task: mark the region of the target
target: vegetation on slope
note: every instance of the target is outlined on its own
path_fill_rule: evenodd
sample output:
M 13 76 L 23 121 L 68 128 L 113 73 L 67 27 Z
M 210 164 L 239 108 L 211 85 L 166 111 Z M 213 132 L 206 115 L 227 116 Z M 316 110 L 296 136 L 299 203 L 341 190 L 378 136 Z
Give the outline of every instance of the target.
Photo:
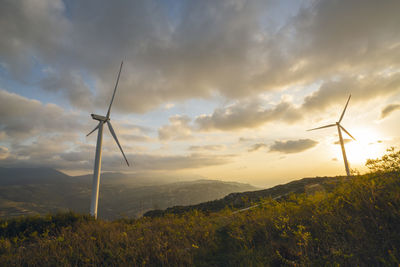
M 261 201 L 265 198 L 279 199 L 283 200 L 291 193 L 299 194 L 317 190 L 320 191 L 332 191 L 335 187 L 337 183 L 342 177 L 317 177 L 315 178 L 304 178 L 300 180 L 293 181 L 283 185 L 278 185 L 268 189 L 253 191 L 231 193 L 223 198 L 193 205 L 177 206 L 170 207 L 164 210 L 157 209 L 146 212 L 143 216 L 152 217 L 156 217 L 163 216 L 167 214 L 182 214 L 194 210 L 201 211 L 207 213 L 220 211 L 227 207 L 227 206 L 234 209 L 241 209 L 249 207 L 254 203 L 257 203 Z
M 194 210 L 180 215 L 168 214 L 164 217 L 123 220 L 108 222 L 70 213 L 0 221 L 0 265 L 36 265 L 40 266 L 61 265 L 71 265 L 82 266 L 86 265 L 173 266 L 191 265 L 200 266 L 297 266 L 302 265 L 391 266 L 400 264 L 400 173 L 381 164 L 386 161 L 400 158 L 400 152 L 392 150 L 389 157 L 370 162 L 374 168 L 374 173 L 340 180 L 331 192 L 322 191 L 311 194 L 292 194 L 282 201 L 277 201 L 271 198 L 263 199 L 257 208 L 237 213 L 228 208 L 219 212 L 207 214 Z

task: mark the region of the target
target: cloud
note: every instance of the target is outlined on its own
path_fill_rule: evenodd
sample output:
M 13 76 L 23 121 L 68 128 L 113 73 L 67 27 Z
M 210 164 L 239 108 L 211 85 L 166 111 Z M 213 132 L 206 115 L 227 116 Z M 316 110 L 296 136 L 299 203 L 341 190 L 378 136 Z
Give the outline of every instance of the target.
M 335 81 L 326 81 L 313 93 L 305 97 L 301 108 L 305 111 L 321 110 L 335 103 L 343 103 L 343 109 L 349 95 L 349 94 L 353 95 L 351 101 L 361 102 L 383 96 L 392 95 L 399 92 L 400 88 L 400 72 L 388 76 L 377 74 L 362 78 L 345 76 Z M 338 116 L 341 111 L 342 110 L 338 110 Z
M 118 128 L 118 137 L 129 142 L 152 142 L 156 140 L 148 135 L 148 134 L 154 131 L 153 130 L 153 129 L 139 125 L 134 124 L 125 122 L 120 122 L 116 122 L 115 128 Z
M 67 139 L 63 136 L 55 136 L 50 138 L 40 138 L 29 145 L 13 145 L 11 149 L 4 147 L 0 147 L 0 166 L 15 167 L 48 167 L 65 170 L 92 170 L 95 147 L 96 146 L 81 144 L 75 139 L 76 145 L 73 150 L 67 149 L 71 147 L 67 144 L 73 140 Z M 134 169 L 127 167 L 118 149 L 118 147 L 103 153 L 102 164 L 102 169 L 106 171 L 142 171 L 146 172 L 163 171 L 175 171 L 187 169 L 195 169 L 232 163 L 235 156 L 230 154 L 220 155 L 216 155 L 201 153 L 195 153 L 184 155 L 136 154 L 130 153 L 126 153 L 128 160 L 134 164 Z
M 47 104 L 0 90 L 0 139 L 5 144 L 2 152 L 3 162 L 24 162 L 34 164 L 51 164 L 55 166 L 91 168 L 93 164 L 84 160 L 94 153 L 94 147 L 80 147 L 79 138 L 68 135 L 84 127 L 75 112 L 108 106 L 121 60 L 125 62 L 113 108 L 126 113 L 145 112 L 161 106 L 167 108 L 176 103 L 189 99 L 209 99 L 216 96 L 231 105 L 223 105 L 194 119 L 184 116 L 175 116 L 158 130 L 158 140 L 188 140 L 198 131 L 231 131 L 256 128 L 275 121 L 293 124 L 312 112 L 316 113 L 333 105 L 344 105 L 348 94 L 353 93 L 352 101 L 361 103 L 370 99 L 388 97 L 398 94 L 400 89 L 400 32 L 399 1 L 352 0 L 346 1 L 303 1 L 298 10 L 291 1 L 209 1 L 177 1 L 169 2 L 154 0 L 132 1 L 23 0 L 1 2 L 0 17 L 0 79 L 26 88 L 39 87 L 46 93 L 64 96 L 76 110 L 68 113 L 57 105 Z M 166 169 L 166 164 L 180 168 L 213 164 L 207 157 L 222 164 L 231 161 L 232 157 L 193 154 L 173 156 L 146 154 L 140 156 L 131 154 L 141 160 L 154 160 L 158 169 Z M 295 84 L 309 88 L 320 87 L 301 101 L 298 91 L 293 98 L 282 98 L 281 102 L 267 105 L 259 94 L 282 91 L 290 93 Z M 134 142 L 156 141 L 146 132 L 116 126 L 119 138 Z M 291 141 L 277 141 L 269 147 L 273 151 L 286 151 L 281 147 L 292 146 L 303 139 Z M 275 9 L 289 4 L 290 16 L 276 17 Z M 205 145 L 189 148 L 190 151 L 219 151 L 214 147 Z M 121 159 L 113 142 L 114 153 L 109 156 L 111 162 Z M 394 111 L 388 107 L 387 113 L 382 112 L 382 119 Z M 141 168 L 150 169 L 149 165 L 142 163 Z
M 195 119 L 195 123 L 198 129 L 205 131 L 214 129 L 227 131 L 248 128 L 253 128 L 258 127 L 270 121 L 284 121 L 289 123 L 293 123 L 301 118 L 301 115 L 292 104 L 286 102 L 282 102 L 273 107 L 268 109 L 263 107 L 260 99 L 239 101 L 232 105 L 222 108 L 217 108 L 211 115 L 201 115 Z
M 0 27 L 0 52 L 1 62 L 15 79 L 22 81 L 29 79 L 39 66 L 50 67 L 54 74 L 45 74 L 40 85 L 48 91 L 64 93 L 73 105 L 85 109 L 90 97 L 95 97 L 96 105 L 107 106 L 114 83 L 120 59 L 125 62 L 115 108 L 127 112 L 146 112 L 166 103 L 194 98 L 209 98 L 217 94 L 235 100 L 273 90 L 279 90 L 297 84 L 309 85 L 317 81 L 328 81 L 335 77 L 362 75 L 366 76 L 382 74 L 389 68 L 396 69 L 400 68 L 400 34 L 397 30 L 400 26 L 400 20 L 396 11 L 400 8 L 399 2 L 394 0 L 383 3 L 372 0 L 331 1 L 327 0 L 304 2 L 298 10 L 294 8 L 290 17 L 282 17 L 277 24 L 273 17 L 279 1 L 178 1 L 174 3 L 153 0 L 139 1 L 75 1 L 48 0 L 38 1 L 21 0 L 2 3 Z M 85 81 L 93 82 L 93 93 Z M 376 87 L 370 91 L 379 94 L 380 88 Z
M 297 107 L 291 103 L 284 100 L 270 108 L 266 108 L 261 104 L 265 100 L 260 96 L 249 99 L 238 100 L 233 104 L 215 109 L 212 114 L 205 114 L 198 116 L 195 120 L 195 125 L 197 129 L 205 131 L 214 130 L 230 131 L 248 128 L 256 128 L 264 124 L 277 121 L 291 124 L 302 119 L 306 114 L 321 111 L 333 105 L 340 105 L 341 107 L 338 111 L 338 117 L 339 117 L 350 93 L 352 94 L 351 102 L 362 102 L 379 97 L 396 94 L 400 91 L 400 72 L 388 76 L 376 75 L 360 78 L 347 76 L 330 81 L 323 82 L 318 89 L 305 97 L 303 103 Z M 390 112 L 397 108 L 397 105 L 387 107 Z
M 26 98 L 19 95 L 2 90 L 0 90 L 0 115 L 2 119 L 0 122 L 0 135 L 3 135 L 2 151 L 0 157 L 0 165 L 5 166 L 41 166 L 70 169 L 77 168 L 91 168 L 92 164 L 88 162 L 90 155 L 88 151 L 82 150 L 82 144 L 79 140 L 79 135 L 85 127 L 78 116 L 75 112 L 68 111 L 54 104 L 43 104 L 36 100 Z M 78 151 L 73 155 L 75 163 L 72 163 L 64 156 L 72 150 Z M 85 162 L 78 162 L 78 154 L 87 156 Z M 94 152 L 94 146 L 90 152 Z
M 265 144 L 261 143 L 256 143 L 258 144 L 254 144 L 248 151 L 249 152 L 253 152 L 258 150 L 262 148 L 266 148 L 269 147 Z
M 388 105 L 382 110 L 381 115 L 381 119 L 382 119 L 388 116 L 393 112 L 400 109 L 400 104 L 392 104 Z
M 196 97 L 210 97 L 216 87 L 226 94 L 243 94 L 241 91 L 246 75 L 244 71 L 248 57 L 246 48 L 258 45 L 253 36 L 260 28 L 257 14 L 261 14 L 261 7 L 270 5 L 265 1 L 255 1 L 244 3 L 225 1 L 191 1 L 175 3 L 174 17 L 170 16 L 173 8 L 169 3 L 149 0 L 128 2 L 124 1 L 84 1 L 42 1 L 33 9 L 31 2 L 25 0 L 17 3 L 10 2 L 2 6 L 2 18 L 0 28 L 2 32 L 1 53 L 6 56 L 4 60 L 12 73 L 21 72 L 20 77 L 32 71 L 35 63 L 24 60 L 34 57 L 41 64 L 56 69 L 54 73 L 65 74 L 83 72 L 96 82 L 99 93 L 98 101 L 104 103 L 114 83 L 117 67 L 121 59 L 126 60 L 121 79 L 120 94 L 126 97 L 116 98 L 117 109 L 132 112 L 144 112 L 166 102 Z M 79 95 L 91 93 L 85 88 L 72 88 L 68 81 L 61 81 L 57 77 L 56 82 L 52 79 L 53 91 L 63 90 L 72 102 L 79 100 Z
M 298 153 L 304 151 L 313 147 L 317 145 L 319 143 L 315 141 L 310 139 L 300 139 L 298 140 L 279 141 L 275 141 L 270 147 L 270 151 L 276 152 L 280 152 L 285 154 L 294 153 Z
M 184 116 L 176 115 L 169 118 L 170 124 L 166 125 L 163 125 L 158 131 L 158 133 L 159 139 L 163 141 L 168 140 L 175 140 L 177 141 L 182 140 L 186 140 L 192 137 L 192 130 L 190 125 L 189 124 L 191 120 L 188 116 Z
M 249 142 L 255 140 L 253 138 L 241 137 L 240 137 L 238 141 L 239 142 Z
M 60 0 L 51 0 L 35 1 L 24 0 L 20 1 L 1 1 L 0 20 L 0 34 L 2 37 L 0 41 L 0 55 L 1 61 L 9 71 L 9 73 L 18 79 L 25 81 L 27 75 L 35 66 L 36 60 L 51 62 L 53 58 L 56 60 L 60 58 L 59 56 L 70 44 L 70 24 L 64 15 L 65 9 L 64 3 Z
M 44 105 L 39 101 L 30 99 L 2 90 L 0 90 L 0 116 L 2 118 L 0 122 L 0 130 L 15 141 L 19 138 L 26 138 L 31 137 L 39 133 L 52 133 L 69 132 L 73 130 L 78 131 L 82 126 L 76 114 L 66 111 L 54 104 L 48 104 Z
M 191 151 L 220 151 L 225 149 L 226 148 L 225 145 L 206 145 L 202 146 L 190 146 L 189 149 Z
M 143 135 L 125 134 L 121 135 L 118 135 L 122 137 L 120 138 L 126 140 L 130 142 L 150 142 L 154 140 L 151 137 Z
M 0 147 L 0 160 L 2 160 L 8 157 L 9 153 L 9 151 L 7 147 L 1 146 Z
M 170 155 L 166 156 L 158 155 L 144 154 L 132 155 L 127 158 L 131 158 L 135 164 L 137 170 L 155 171 L 162 170 L 172 170 L 194 169 L 212 166 L 216 166 L 231 163 L 234 157 L 233 155 L 222 155 L 202 154 L 194 153 L 187 155 Z
M 352 139 L 348 139 L 344 138 L 343 140 L 344 144 L 354 141 Z M 336 141 L 332 144 L 339 145 L 340 143 L 340 141 Z
M 45 76 L 39 83 L 44 90 L 51 92 L 63 92 L 73 106 L 78 107 L 82 109 L 87 110 L 93 109 L 94 97 L 90 90 L 89 85 L 84 81 L 83 76 L 76 72 L 71 72 L 55 73 L 52 71 L 47 71 Z
M 94 152 L 94 146 L 80 146 L 78 135 L 64 134 L 57 134 L 49 136 L 43 136 L 35 138 L 31 143 L 13 143 L 7 148 L 8 150 L 7 157 L 0 159 L 0 166 L 15 167 L 49 167 L 59 169 L 91 169 L 93 166 L 91 159 Z M 75 151 L 71 151 L 71 143 L 76 145 L 74 146 Z

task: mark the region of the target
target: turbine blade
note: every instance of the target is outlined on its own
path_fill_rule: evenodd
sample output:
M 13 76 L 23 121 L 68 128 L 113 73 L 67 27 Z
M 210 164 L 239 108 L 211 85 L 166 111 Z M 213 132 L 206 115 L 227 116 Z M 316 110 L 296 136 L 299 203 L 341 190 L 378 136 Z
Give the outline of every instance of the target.
M 123 64 L 123 62 L 122 60 L 120 67 L 116 83 L 112 97 L 109 108 L 107 114 L 107 116 L 105 117 L 109 118 L 110 116 L 111 108 L 115 95 L 119 80 Z
M 87 136 L 88 136 L 98 129 L 100 125 L 101 121 L 91 132 L 86 135 Z
M 320 129 L 331 127 L 336 126 L 336 124 L 331 124 L 324 126 L 320 127 L 307 130 L 308 131 L 310 131 Z
M 109 129 L 112 135 L 121 151 L 124 158 L 128 166 L 129 166 L 129 163 L 119 142 L 114 130 L 109 120 L 108 119 L 107 124 Z
M 346 134 L 350 136 L 352 139 L 356 141 L 356 140 L 343 126 L 339 125 L 339 126 L 342 130 L 346 132 Z
M 351 94 L 350 94 L 345 106 L 345 107 L 338 122 L 340 123 L 341 122 L 343 118 L 348 105 L 349 101 L 351 97 Z

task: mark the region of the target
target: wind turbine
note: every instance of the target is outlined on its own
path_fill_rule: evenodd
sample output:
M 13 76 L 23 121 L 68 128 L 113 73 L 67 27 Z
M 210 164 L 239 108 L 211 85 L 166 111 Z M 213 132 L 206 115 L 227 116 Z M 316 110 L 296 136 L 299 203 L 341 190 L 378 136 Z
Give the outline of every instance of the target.
M 101 167 L 102 145 L 103 129 L 103 125 L 106 123 L 123 156 L 128 166 L 129 166 L 129 163 L 120 144 L 113 128 L 110 121 L 110 116 L 111 108 L 115 95 L 119 80 L 123 64 L 123 61 L 121 63 L 116 83 L 110 104 L 107 113 L 105 117 L 100 115 L 92 114 L 91 113 L 91 117 L 95 120 L 99 121 L 98 125 L 86 136 L 88 136 L 94 132 L 94 131 L 98 130 L 98 131 L 95 160 L 94 165 L 94 169 L 92 191 L 92 196 L 91 201 L 90 214 L 96 218 L 97 218 L 98 198 L 99 193 L 100 173 Z
M 316 128 L 311 129 L 307 130 L 309 131 L 326 128 L 330 127 L 337 126 L 339 138 L 340 143 L 346 171 L 347 176 L 350 176 L 350 173 L 349 166 L 345 150 L 344 143 L 341 130 L 342 130 L 347 134 L 354 140 L 357 140 L 339 123 L 341 122 L 343 118 L 349 102 L 351 95 L 350 95 L 347 101 L 344 109 L 339 119 L 335 124 L 331 124 Z

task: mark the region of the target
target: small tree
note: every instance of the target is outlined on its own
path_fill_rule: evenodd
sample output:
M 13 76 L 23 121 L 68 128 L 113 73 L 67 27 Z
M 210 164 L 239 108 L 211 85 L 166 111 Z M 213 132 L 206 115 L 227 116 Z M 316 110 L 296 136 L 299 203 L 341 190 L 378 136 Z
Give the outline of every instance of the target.
M 392 147 L 388 149 L 387 150 L 388 153 L 383 156 L 382 158 L 372 159 L 368 159 L 366 163 L 366 165 L 371 171 L 372 172 L 399 172 L 400 170 L 400 150 L 396 150 L 395 147 Z

